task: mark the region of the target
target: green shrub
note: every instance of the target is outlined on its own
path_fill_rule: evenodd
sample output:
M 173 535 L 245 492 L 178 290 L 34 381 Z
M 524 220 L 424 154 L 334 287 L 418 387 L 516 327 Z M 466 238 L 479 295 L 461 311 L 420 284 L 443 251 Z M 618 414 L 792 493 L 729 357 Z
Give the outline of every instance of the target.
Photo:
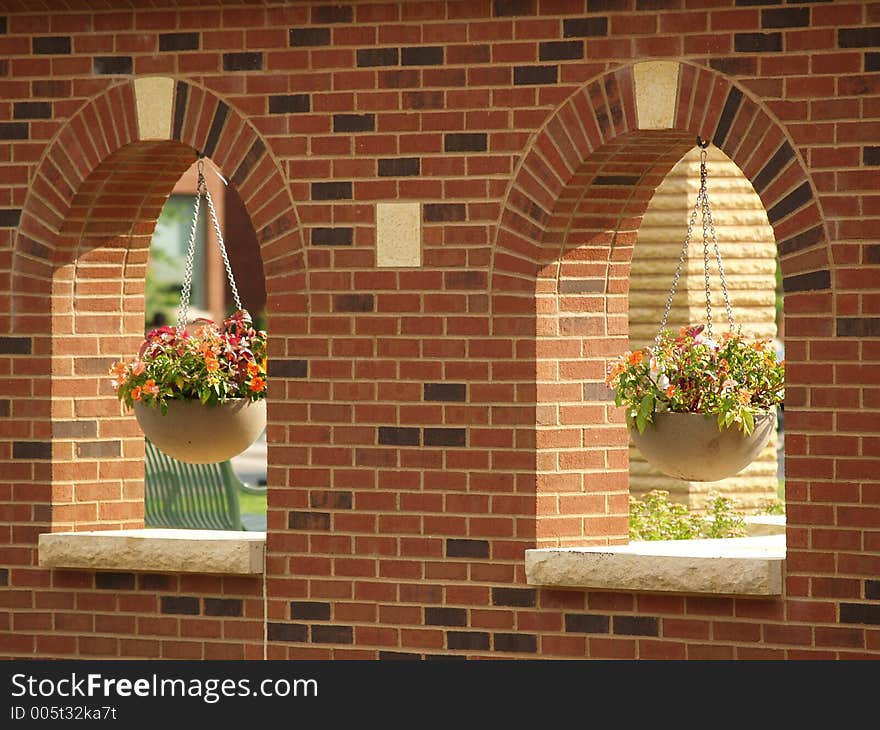
M 720 495 L 714 495 L 708 500 L 706 516 L 692 513 L 683 505 L 669 501 L 669 492 L 664 490 L 652 490 L 645 495 L 643 499 L 630 498 L 630 539 L 636 541 L 740 537 L 746 534 L 744 519 L 735 510 L 733 500 Z

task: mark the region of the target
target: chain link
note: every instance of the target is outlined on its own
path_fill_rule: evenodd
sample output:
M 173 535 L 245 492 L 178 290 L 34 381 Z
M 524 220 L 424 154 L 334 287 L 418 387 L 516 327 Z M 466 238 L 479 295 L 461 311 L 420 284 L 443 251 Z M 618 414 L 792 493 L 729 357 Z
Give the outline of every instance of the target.
M 237 310 L 243 309 L 222 235 L 212 197 L 208 189 L 204 173 L 204 158 L 199 158 L 197 165 L 198 176 L 196 194 L 193 209 L 193 217 L 187 249 L 184 279 L 181 290 L 181 297 L 178 310 L 177 328 L 178 334 L 182 336 L 187 324 L 191 293 L 194 263 L 196 238 L 201 198 L 203 193 L 207 201 L 212 224 L 216 234 L 227 277 Z
M 700 185 L 695 204 L 691 214 L 684 242 L 667 299 L 659 330 L 655 339 L 655 344 L 659 345 L 662 333 L 666 327 L 679 280 L 682 268 L 688 256 L 689 244 L 698 211 L 702 213 L 704 275 L 706 302 L 707 336 L 712 337 L 712 310 L 711 295 L 710 250 L 709 245 L 710 239 L 718 267 L 729 326 L 732 331 L 735 325 L 720 249 L 718 242 L 707 189 L 707 154 L 705 145 L 699 137 L 698 142 L 702 148 L 700 155 Z

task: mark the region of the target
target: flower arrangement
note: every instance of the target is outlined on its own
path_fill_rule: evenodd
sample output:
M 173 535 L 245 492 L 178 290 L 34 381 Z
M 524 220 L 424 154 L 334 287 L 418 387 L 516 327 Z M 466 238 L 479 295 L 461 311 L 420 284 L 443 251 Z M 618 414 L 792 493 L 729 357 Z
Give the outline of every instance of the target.
M 197 320 L 187 331 L 179 332 L 175 327 L 163 326 L 148 332 L 137 356 L 131 363 L 117 362 L 109 369 L 118 398 L 130 408 L 137 402 L 166 411 L 168 400 L 197 400 L 206 405 L 219 404 L 236 397 L 256 401 L 266 397 L 267 382 L 266 377 L 267 338 L 266 331 L 256 329 L 247 310 L 239 310 L 223 321 L 221 326 L 204 319 Z
M 735 425 L 747 436 L 754 430 L 756 414 L 770 410 L 783 401 L 784 393 L 784 361 L 778 361 L 770 340 L 747 340 L 740 332 L 726 331 L 719 343 L 705 334 L 703 325 L 683 327 L 677 337 L 663 329 L 655 346 L 637 351 L 625 353 L 609 367 L 605 383 L 615 390 L 615 404 L 626 408 L 627 424 L 642 433 L 657 411 L 700 413 L 716 416 L 719 430 Z

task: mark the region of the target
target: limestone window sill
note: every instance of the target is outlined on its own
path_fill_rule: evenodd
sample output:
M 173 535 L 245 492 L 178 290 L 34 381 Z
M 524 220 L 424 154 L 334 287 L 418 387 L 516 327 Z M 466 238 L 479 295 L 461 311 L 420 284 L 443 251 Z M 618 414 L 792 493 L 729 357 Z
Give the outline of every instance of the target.
M 256 575 L 263 574 L 266 536 L 265 532 L 241 532 L 227 531 L 147 528 L 143 529 L 49 533 L 39 535 L 38 549 L 40 567 L 147 572 L 194 573 L 232 575 Z
M 527 584 L 565 588 L 581 588 L 629 591 L 764 597 L 781 595 L 783 567 L 785 556 L 785 534 L 719 539 L 635 542 L 624 545 L 596 547 L 535 549 L 525 551 Z

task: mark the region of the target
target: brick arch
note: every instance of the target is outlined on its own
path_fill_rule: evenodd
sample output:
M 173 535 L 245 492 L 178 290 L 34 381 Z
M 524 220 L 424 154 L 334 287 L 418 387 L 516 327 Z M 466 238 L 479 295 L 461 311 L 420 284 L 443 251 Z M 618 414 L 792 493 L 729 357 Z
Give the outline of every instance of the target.
M 792 400 L 789 423 L 796 424 L 804 388 L 797 382 L 797 360 L 806 349 L 806 336 L 830 328 L 832 304 L 828 236 L 813 185 L 785 130 L 757 102 L 723 76 L 702 67 L 681 65 L 672 130 L 638 129 L 633 67 L 622 67 L 585 85 L 558 109 L 532 140 L 511 183 L 496 236 L 491 272 L 492 324 L 495 336 L 516 338 L 519 373 L 518 391 L 535 409 L 519 411 L 520 429 L 534 434 L 534 475 L 535 507 L 534 537 L 539 546 L 626 542 L 628 530 L 628 438 L 620 409 L 615 408 L 603 380 L 608 358 L 627 349 L 627 299 L 629 268 L 640 223 L 656 188 L 699 136 L 709 139 L 737 164 L 759 194 L 775 233 L 788 296 L 801 293 L 813 294 L 808 318 L 787 323 Z M 804 445 L 793 443 L 790 456 Z
M 644 212 L 654 188 L 694 142 L 697 135 L 712 141 L 744 172 L 763 202 L 775 234 L 787 284 L 817 290 L 830 288 L 828 240 L 821 208 L 808 172 L 785 129 L 758 101 L 723 75 L 703 67 L 682 63 L 671 130 L 638 130 L 633 66 L 620 67 L 586 84 L 566 100 L 537 133 L 522 158 L 508 192 L 492 252 L 492 292 L 532 291 L 532 278 L 541 267 L 560 257 L 558 226 L 571 218 L 569 206 L 592 185 L 601 190 L 609 177 L 624 177 L 623 185 L 634 191 L 629 209 L 616 211 L 628 220 Z
M 302 291 L 305 279 L 301 234 L 289 188 L 268 147 L 251 124 L 213 93 L 185 81 L 175 82 L 170 140 L 140 139 L 134 89 L 131 83 L 118 84 L 89 102 L 68 121 L 47 148 L 23 207 L 12 260 L 12 329 L 31 356 L 27 371 L 34 400 L 30 408 L 31 427 L 22 455 L 47 462 L 41 476 L 43 502 L 39 512 L 52 529 L 130 527 L 142 523 L 142 440 L 133 419 L 122 414 L 104 376 L 111 361 L 134 352 L 143 334 L 143 283 L 154 224 L 176 181 L 196 158 L 197 151 L 207 155 L 238 190 L 257 235 L 265 274 L 271 324 L 272 298 Z

